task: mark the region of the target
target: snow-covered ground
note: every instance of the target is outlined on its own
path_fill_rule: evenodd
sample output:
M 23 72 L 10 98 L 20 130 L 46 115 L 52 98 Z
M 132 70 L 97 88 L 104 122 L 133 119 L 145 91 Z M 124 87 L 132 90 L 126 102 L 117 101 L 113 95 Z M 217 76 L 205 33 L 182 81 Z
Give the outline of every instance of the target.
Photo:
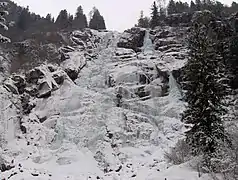
M 198 177 L 197 171 L 191 169 L 188 164 L 170 167 L 163 155 L 174 146 L 178 139 L 183 138 L 184 127 L 180 120 L 180 114 L 184 108 L 179 88 L 171 72 L 173 69 L 180 68 L 186 61 L 176 59 L 169 55 L 164 58 L 164 54 L 155 50 L 147 31 L 141 53 L 136 53 L 132 50 L 115 47 L 120 35 L 114 32 L 101 32 L 93 31 L 94 34 L 102 39 L 100 46 L 94 49 L 97 58 L 87 61 L 85 66 L 81 70 L 75 84 L 70 78 L 66 78 L 60 88 L 52 93 L 49 98 L 41 99 L 34 99 L 36 106 L 29 115 L 18 117 L 17 109 L 14 105 L 18 95 L 13 95 L 2 88 L 0 96 L 1 119 L 0 138 L 6 140 L 2 142 L 1 157 L 16 166 L 10 170 L 0 174 L 0 179 L 23 180 L 86 180 L 90 179 L 117 180 L 198 180 L 208 180 L 207 176 Z M 71 58 L 62 67 L 71 66 L 82 60 L 82 54 L 76 51 L 68 53 Z M 168 82 L 156 72 L 156 67 L 168 73 Z M 26 128 L 26 134 L 22 134 L 18 122 L 20 117 Z M 147 95 L 141 97 L 138 93 L 138 89 L 143 89 Z M 166 82 L 169 87 L 165 94 L 162 87 L 166 87 Z M 38 121 L 44 119 L 43 123 Z

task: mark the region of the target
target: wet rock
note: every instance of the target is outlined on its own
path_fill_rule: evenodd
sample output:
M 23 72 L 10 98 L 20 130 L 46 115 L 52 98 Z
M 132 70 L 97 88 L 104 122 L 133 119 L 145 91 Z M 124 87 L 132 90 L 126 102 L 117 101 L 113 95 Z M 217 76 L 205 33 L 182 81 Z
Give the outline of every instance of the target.
M 72 36 L 77 38 L 81 40 L 86 42 L 91 36 L 92 36 L 91 31 L 85 30 L 87 31 L 76 31 L 72 32 Z
M 51 94 L 52 89 L 48 82 L 44 82 L 40 84 L 38 88 L 38 93 L 37 97 L 40 98 L 48 98 Z
M 79 70 L 71 68 L 66 68 L 65 71 L 72 81 L 76 80 L 78 78 Z
M 26 86 L 26 82 L 24 77 L 20 75 L 14 75 L 13 74 L 12 79 L 14 81 L 14 85 L 18 88 L 19 95 L 20 94 L 24 93 L 24 90 Z
M 141 86 L 135 89 L 135 94 L 141 98 L 148 97 L 150 96 L 150 92 L 145 90 L 145 87 L 147 86 Z
M 117 57 L 123 60 L 124 59 L 130 59 L 136 57 L 136 55 L 135 51 L 131 49 L 119 48 L 117 48 L 115 53 L 116 57 Z
M 63 72 L 57 72 L 52 75 L 54 76 L 52 76 L 56 83 L 59 85 L 63 84 L 65 77 Z
M 60 55 L 62 56 L 60 58 L 61 62 L 66 60 L 70 58 L 70 56 L 69 55 L 65 53 L 61 53 Z
M 30 72 L 26 74 L 26 80 L 28 83 L 32 83 L 37 84 L 38 80 L 44 77 L 44 74 L 40 69 L 36 68 L 30 71 Z
M 32 96 L 33 97 L 37 96 L 38 92 L 38 90 L 36 86 L 32 86 L 28 85 L 30 86 L 26 87 L 25 92 Z
M 55 72 L 57 68 L 56 67 L 52 65 L 49 65 L 47 66 L 50 72 Z
M 169 75 L 167 71 L 164 71 L 157 67 L 159 66 L 156 66 L 156 67 L 157 74 L 157 78 L 158 78 L 162 79 L 162 83 L 168 83 L 169 81 Z
M 123 33 L 121 38 L 120 38 L 118 43 L 117 46 L 123 48 L 133 49 L 134 51 L 138 52 L 142 51 L 140 49 L 143 45 L 145 34 L 146 31 L 144 29 L 138 28 L 134 28 L 127 30 Z
M 8 80 L 4 82 L 4 86 L 8 91 L 13 93 L 14 94 L 19 94 L 18 89 L 14 84 L 14 82 L 10 79 L 8 79 Z
M 75 49 L 73 47 L 69 46 L 63 46 L 65 47 L 61 47 L 59 50 L 60 53 L 67 53 L 75 51 Z
M 177 83 L 181 85 L 183 72 L 183 68 L 179 69 L 177 69 L 172 71 L 172 74 L 175 79 Z
M 118 167 L 119 168 L 115 170 L 115 172 L 119 172 L 122 168 L 122 165 L 121 165 Z
M 27 132 L 27 130 L 22 121 L 20 119 L 20 129 L 23 134 L 26 134 Z
M 32 176 L 39 176 L 39 174 L 37 173 L 31 173 Z
M 7 164 L 2 162 L 0 165 L 0 171 L 3 172 L 8 171 L 14 168 L 16 166 L 7 165 Z
M 159 38 L 157 39 L 162 38 L 167 38 L 169 36 L 170 32 L 169 30 L 162 30 L 162 31 L 156 34 L 156 38 Z
M 47 116 L 37 116 L 40 122 L 41 123 L 45 122 L 47 120 Z
M 31 111 L 36 105 L 35 104 L 30 102 L 30 95 L 25 93 L 25 94 L 22 95 L 20 101 L 21 99 L 21 103 L 24 115 L 25 114 L 29 114 Z
M 156 39 L 155 42 L 155 48 L 157 51 L 160 47 L 165 46 L 169 46 L 179 43 L 175 40 L 169 39 Z

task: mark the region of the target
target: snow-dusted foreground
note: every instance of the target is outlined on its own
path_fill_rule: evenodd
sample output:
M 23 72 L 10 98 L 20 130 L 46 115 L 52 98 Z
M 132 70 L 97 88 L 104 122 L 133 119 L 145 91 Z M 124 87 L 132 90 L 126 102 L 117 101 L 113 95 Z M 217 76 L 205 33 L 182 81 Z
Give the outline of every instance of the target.
M 118 180 L 166 180 L 187 180 L 208 179 L 205 175 L 199 178 L 197 173 L 187 165 L 169 167 L 164 157 L 164 153 L 174 146 L 178 139 L 183 137 L 184 126 L 180 121 L 180 114 L 184 108 L 179 88 L 171 72 L 183 66 L 185 60 L 177 59 L 169 52 L 155 51 L 147 31 L 141 53 L 136 53 L 131 49 L 118 48 L 116 45 L 121 35 L 113 32 L 103 32 L 99 33 L 95 31 L 95 35 L 101 38 L 100 45 L 93 50 L 97 57 L 82 64 L 83 54 L 80 49 L 69 53 L 70 58 L 61 65 L 63 69 L 69 66 L 80 66 L 80 73 L 74 84 L 70 78 L 66 77 L 62 85 L 52 92 L 48 98 L 32 98 L 36 105 L 30 114 L 21 116 L 16 112 L 20 109 L 14 106 L 18 100 L 18 96 L 10 93 L 1 87 L 1 120 L 0 137 L 3 141 L 0 154 L 4 160 L 10 162 L 13 168 L 0 174 L 0 179 L 23 180 L 49 180 L 84 180 L 89 179 Z M 26 134 L 20 132 L 19 117 L 26 130 Z M 48 79 L 47 83 L 55 82 L 54 80 Z

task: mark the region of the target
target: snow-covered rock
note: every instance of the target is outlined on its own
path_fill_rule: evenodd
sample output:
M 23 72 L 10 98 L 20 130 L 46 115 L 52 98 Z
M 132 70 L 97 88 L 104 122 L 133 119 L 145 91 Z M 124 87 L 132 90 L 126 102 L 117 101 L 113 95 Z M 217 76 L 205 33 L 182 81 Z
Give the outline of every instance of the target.
M 1 92 L 0 97 L 4 102 L 0 107 L 8 112 L 1 111 L 0 118 L 0 132 L 3 131 L 4 137 L 7 141 L 4 145 L 4 151 L 0 148 L 0 152 L 5 161 L 10 162 L 14 159 L 12 169 L 1 173 L 1 178 L 30 180 L 34 179 L 71 180 L 81 179 L 122 180 L 152 180 L 159 179 L 178 180 L 178 178 L 186 180 L 196 180 L 196 174 L 186 166 L 178 166 L 167 169 L 169 167 L 165 160 L 164 153 L 174 146 L 178 139 L 183 137 L 184 127 L 180 119 L 180 114 L 183 110 L 184 104 L 181 100 L 181 92 L 172 71 L 182 67 L 186 59 L 181 60 L 174 56 L 155 49 L 148 31 L 139 29 L 139 33 L 143 32 L 142 43 L 140 52 L 136 52 L 130 48 L 118 48 L 117 44 L 126 35 L 114 32 L 101 32 L 90 30 L 91 33 L 75 32 L 71 36 L 87 44 L 87 39 L 95 45 L 94 39 L 101 39 L 93 49 L 93 53 L 98 55 L 91 59 L 86 58 L 87 49 L 83 50 L 80 46 L 74 45 L 75 51 L 67 52 L 69 59 L 62 62 L 59 66 L 43 65 L 31 71 L 32 76 L 26 75 L 27 85 L 19 103 L 24 110 L 22 114 L 16 115 L 19 111 L 15 106 L 11 106 L 11 101 L 6 98 L 12 94 L 0 85 Z M 48 94 L 47 98 L 38 98 L 27 93 L 29 89 L 42 95 Z M 19 100 L 14 95 L 12 100 Z M 181 42 L 181 50 L 185 48 Z M 185 50 L 181 53 L 186 54 Z
M 133 29 L 126 30 L 122 35 L 120 38 L 118 43 L 117 44 L 118 47 L 123 48 L 127 48 L 132 49 L 137 52 L 141 51 L 140 49 L 143 45 L 145 33 L 145 29 L 137 28 L 131 28 Z

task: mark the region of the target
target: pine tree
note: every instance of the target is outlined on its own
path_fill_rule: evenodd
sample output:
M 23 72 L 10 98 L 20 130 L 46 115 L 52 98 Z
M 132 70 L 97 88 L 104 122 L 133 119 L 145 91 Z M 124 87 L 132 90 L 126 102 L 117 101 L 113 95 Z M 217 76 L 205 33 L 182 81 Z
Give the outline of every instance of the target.
M 185 99 L 188 104 L 187 108 L 183 114 L 182 121 L 192 126 L 186 133 L 186 140 L 192 148 L 192 154 L 197 155 L 203 154 L 207 162 L 210 162 L 210 158 L 216 155 L 222 143 L 229 142 L 225 132 L 221 116 L 227 112 L 223 105 L 223 101 L 227 93 L 227 87 L 224 82 L 225 77 L 221 69 L 224 69 L 222 58 L 219 54 L 216 53 L 216 42 L 208 37 L 208 29 L 204 26 L 196 24 L 190 31 L 189 41 L 190 57 L 185 67 L 184 82 L 187 91 L 185 95 Z
M 154 27 L 158 26 L 159 22 L 159 18 L 158 5 L 157 7 L 156 2 L 154 2 L 151 10 L 152 10 L 151 16 L 152 14 L 151 18 L 150 27 L 152 28 L 156 28 Z
M 26 30 L 29 26 L 31 19 L 29 9 L 29 7 L 23 9 L 22 10 L 18 18 L 17 25 L 17 27 L 21 29 L 22 30 Z
M 157 0 L 158 5 L 159 17 L 159 23 L 160 25 L 162 21 L 163 22 L 165 20 L 166 16 L 166 9 L 165 0 Z
M 52 22 L 52 18 L 51 14 L 47 14 L 47 15 L 45 19 L 50 22 Z
M 6 25 L 6 21 L 4 17 L 6 15 L 8 15 L 8 12 L 2 9 L 7 5 L 7 3 L 1 2 L 0 3 L 0 9 L 1 7 L 0 14 L 0 27 L 4 29 L 4 30 L 8 30 L 8 27 Z M 0 41 L 1 43 L 5 43 L 10 42 L 10 39 L 0 34 Z
M 79 6 L 77 9 L 77 11 L 75 15 L 75 17 L 73 23 L 73 27 L 77 29 L 83 29 L 88 27 L 87 19 L 85 13 L 84 15 L 82 6 Z
M 72 28 L 73 26 L 73 22 L 74 18 L 72 14 L 71 16 L 69 13 L 68 18 L 68 28 Z
M 58 28 L 63 29 L 67 28 L 69 24 L 69 18 L 67 10 L 61 10 L 55 22 L 55 24 L 56 24 Z
M 148 17 L 144 17 L 143 11 L 141 11 L 140 18 L 139 18 L 137 26 L 140 27 L 144 28 L 148 28 L 150 24 L 150 21 Z
M 101 30 L 106 29 L 105 21 L 104 20 L 103 15 L 102 17 L 98 9 L 96 8 L 94 8 L 92 12 L 92 16 L 90 21 L 89 24 L 89 28 L 97 30 Z
M 190 7 L 190 12 L 192 13 L 196 11 L 196 4 L 192 1 L 191 0 Z
M 177 13 L 176 4 L 175 6 L 175 1 L 174 0 L 170 0 L 167 8 L 167 12 L 168 14 L 172 14 Z
M 196 6 L 196 11 L 198 11 L 202 10 L 202 5 L 201 0 L 195 0 Z

